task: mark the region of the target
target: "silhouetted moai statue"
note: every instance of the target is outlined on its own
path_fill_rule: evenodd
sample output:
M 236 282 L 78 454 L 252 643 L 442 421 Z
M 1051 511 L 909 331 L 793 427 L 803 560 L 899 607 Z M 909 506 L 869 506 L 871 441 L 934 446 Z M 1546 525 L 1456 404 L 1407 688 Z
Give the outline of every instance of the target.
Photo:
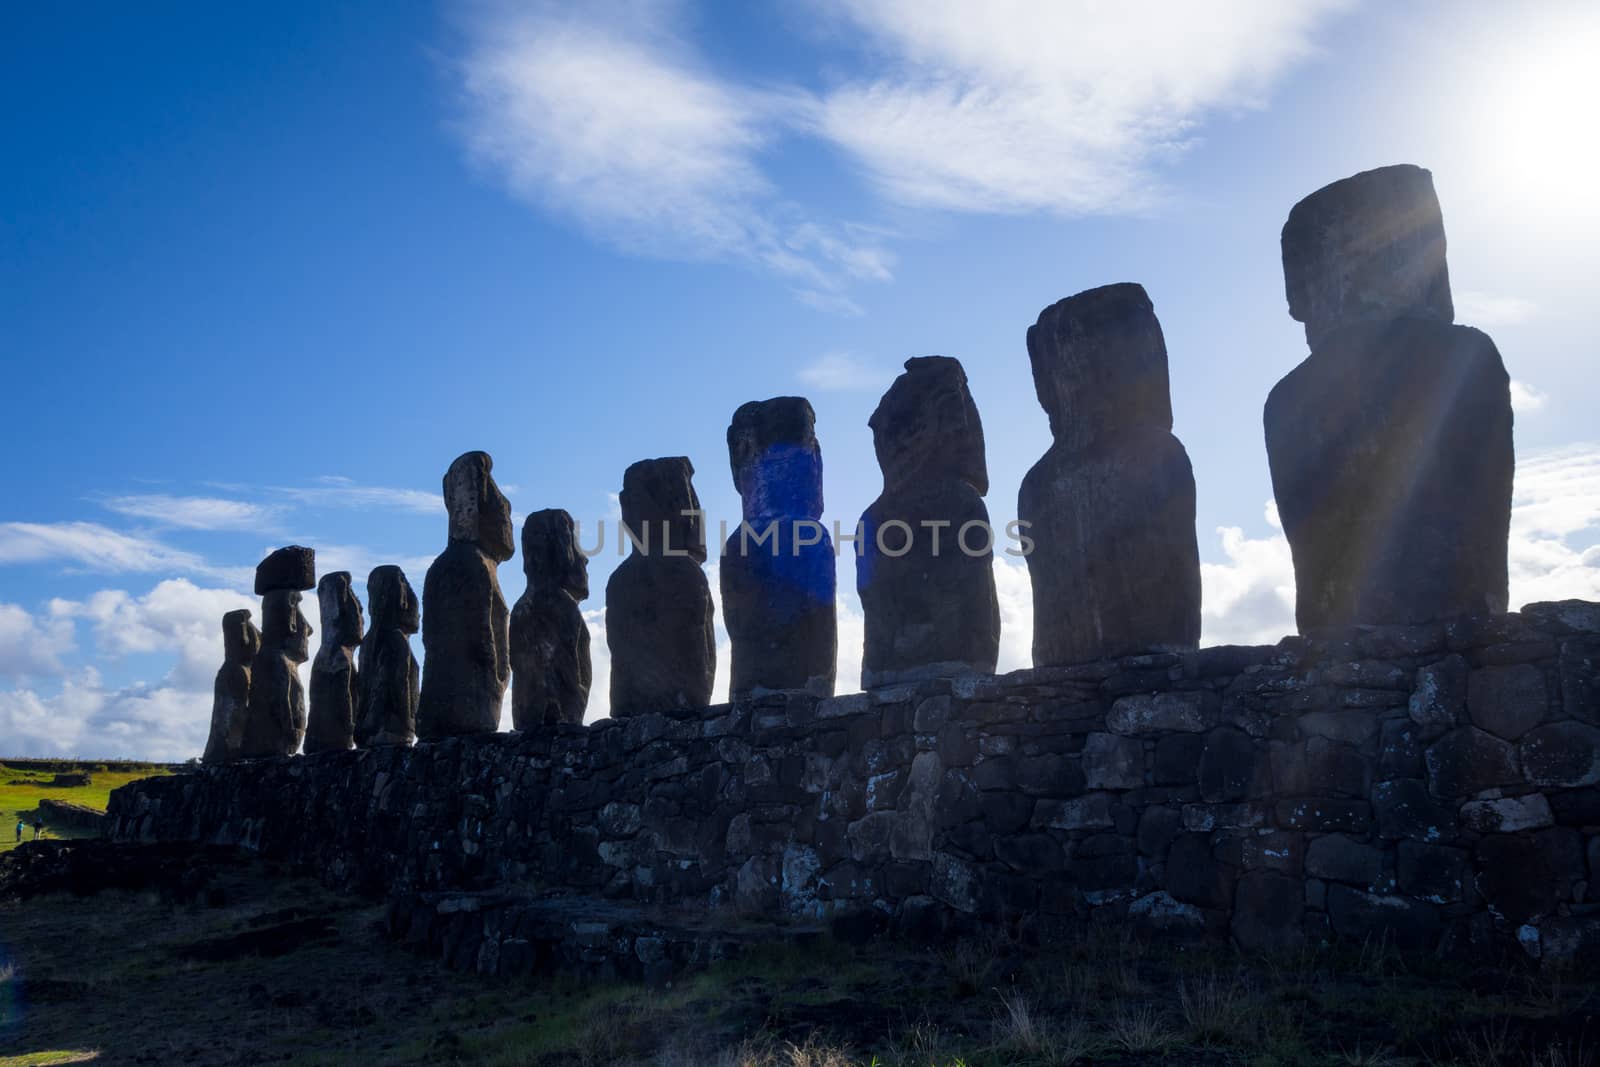
M 509 503 L 492 478 L 492 459 L 485 452 L 469 452 L 454 460 L 444 479 L 444 495 L 449 517 L 449 545 L 428 569 L 423 589 L 423 639 L 425 658 L 416 729 L 423 741 L 498 730 L 504 692 L 510 676 L 508 612 L 497 578 L 497 564 L 513 557 L 514 545 Z
M 256 569 L 255 592 L 263 596 L 261 645 L 251 670 L 249 712 L 241 746 L 241 758 L 261 758 L 293 755 L 300 747 L 307 725 L 306 699 L 297 668 L 309 658 L 309 640 L 314 630 L 300 610 L 301 592 L 315 586 L 314 549 L 292 545 L 272 552 Z
M 225 662 L 216 675 L 210 732 L 202 760 L 208 764 L 228 763 L 240 758 L 248 715 L 252 665 L 261 646 L 261 635 L 252 622 L 250 609 L 240 609 L 225 613 L 222 620 L 225 654 Z
M 1141 285 L 1125 283 L 1088 290 L 1047 307 L 1026 336 L 1037 395 L 1049 418 L 1054 444 L 1023 478 L 1017 511 L 1035 545 L 1027 561 L 1034 591 L 1034 666 L 1066 665 L 1145 651 L 1195 649 L 1200 637 L 1201 586 L 1195 525 L 1196 491 L 1187 451 L 1172 433 L 1172 414 L 1164 337 L 1150 301 Z
M 558 724 L 582 723 L 592 680 L 590 636 L 578 603 L 589 596 L 587 557 L 578 550 L 573 519 L 564 509 L 546 509 L 528 515 L 522 530 L 522 549 L 527 588 L 510 613 L 513 725 L 517 731 Z
M 324 575 L 317 586 L 323 639 L 312 665 L 309 692 L 310 707 L 304 749 L 306 755 L 347 750 L 354 746 L 354 733 L 360 693 L 355 652 L 363 637 L 363 620 L 361 606 L 352 589 L 351 574 L 342 571 Z
M 742 498 L 743 526 L 728 538 L 720 566 L 723 612 L 732 647 L 730 696 L 737 699 L 757 690 L 807 690 L 821 696 L 832 696 L 836 672 L 836 565 L 832 542 L 819 520 L 823 509 L 822 456 L 814 431 L 815 416 L 809 401 L 799 397 L 782 397 L 741 405 L 726 432 L 734 483 Z
M 355 736 L 360 747 L 391 744 L 408 745 L 416 738 L 416 713 L 419 700 L 419 670 L 409 639 L 419 629 L 419 602 L 400 567 L 387 565 L 376 567 L 369 575 L 367 586 L 370 626 L 360 644 L 358 713 Z
M 1289 313 L 1304 324 L 1311 355 L 1273 388 L 1265 407 L 1266 440 L 1278 511 L 1292 550 L 1296 575 L 1298 627 L 1304 633 L 1350 624 L 1402 624 L 1507 609 L 1507 546 L 1514 461 L 1509 377 L 1489 336 L 1454 324 L 1442 217 L 1429 171 L 1403 164 L 1365 172 L 1326 186 L 1294 206 L 1281 234 Z
M 700 503 L 692 484 L 693 466 L 685 456 L 638 461 L 626 470 L 620 500 L 623 522 L 634 538 L 631 554 L 613 571 L 606 588 L 605 624 L 611 657 L 611 715 L 617 718 L 666 709 L 703 707 L 709 705 L 715 670 L 714 606 L 701 564 L 707 559 Z
M 982 426 L 962 366 L 955 358 L 938 356 L 909 359 L 869 420 L 885 489 L 863 514 L 856 582 L 865 614 L 862 686 L 871 689 L 906 673 L 993 672 L 998 654 L 1000 623 L 992 566 L 994 535 L 983 499 L 988 483 Z

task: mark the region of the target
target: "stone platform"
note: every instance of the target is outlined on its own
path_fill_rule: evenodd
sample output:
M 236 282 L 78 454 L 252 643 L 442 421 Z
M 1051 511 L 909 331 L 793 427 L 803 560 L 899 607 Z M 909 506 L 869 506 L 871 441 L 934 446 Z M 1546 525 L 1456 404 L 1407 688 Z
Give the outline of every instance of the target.
M 831 699 L 784 692 L 727 705 L 532 731 L 220 766 L 132 784 L 112 794 L 108 833 L 115 839 L 236 845 L 316 871 L 328 884 L 390 899 L 393 928 L 478 969 L 517 970 L 535 944 L 584 946 L 578 932 L 558 937 L 533 901 L 552 894 L 618 904 L 595 938 L 632 947 L 594 951 L 644 975 L 657 949 L 640 907 L 936 937 L 994 925 L 1045 943 L 1099 921 L 1231 938 L 1245 950 L 1291 949 L 1306 942 L 1383 937 L 1414 948 L 1468 956 L 1500 945 L 1552 959 L 1600 946 L 1600 764 L 1600 605 L 1571 601 L 1435 625 L 1355 629 L 1322 639 L 1134 657 L 1081 666 L 927 679 Z M 498 932 L 445 947 L 452 924 L 479 922 Z M 662 952 L 713 952 L 697 934 Z

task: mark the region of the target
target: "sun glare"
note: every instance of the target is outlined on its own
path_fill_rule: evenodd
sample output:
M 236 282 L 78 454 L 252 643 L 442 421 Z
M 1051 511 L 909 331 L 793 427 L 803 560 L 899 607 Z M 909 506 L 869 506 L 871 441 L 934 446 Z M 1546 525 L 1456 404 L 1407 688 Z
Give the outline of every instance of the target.
M 1519 211 L 1549 221 L 1600 223 L 1600 211 L 1595 202 L 1597 173 L 1600 169 L 1600 122 L 1596 122 L 1600 104 L 1600 12 L 1587 12 L 1548 28 L 1489 80 L 1492 86 L 1485 108 L 1482 150 L 1486 153 L 1485 169 L 1494 179 L 1499 194 L 1515 202 Z

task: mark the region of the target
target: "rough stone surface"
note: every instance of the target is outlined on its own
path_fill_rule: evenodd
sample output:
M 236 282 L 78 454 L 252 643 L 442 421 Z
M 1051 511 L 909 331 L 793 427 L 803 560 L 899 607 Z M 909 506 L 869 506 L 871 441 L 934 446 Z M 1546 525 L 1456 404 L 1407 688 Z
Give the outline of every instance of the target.
M 1296 616 L 1301 633 L 1316 633 L 1358 623 L 1405 624 L 1506 610 L 1507 552 L 1513 455 L 1509 378 L 1492 340 L 1474 329 L 1453 326 L 1439 210 L 1428 172 L 1412 167 L 1387 167 L 1335 183 L 1296 205 L 1283 232 L 1283 256 L 1291 313 L 1306 324 L 1311 355 L 1274 388 L 1264 409 L 1267 446 L 1277 505 L 1294 559 L 1297 593 Z
M 959 360 L 938 356 L 909 359 L 869 420 L 884 481 L 883 491 L 861 516 L 856 574 L 865 617 L 862 688 L 870 688 L 920 673 L 992 672 L 998 656 L 1000 621 L 992 567 L 993 549 L 1005 534 L 992 529 L 984 502 L 988 481 L 981 421 Z
M 1137 657 L 1076 667 L 925 679 L 828 700 L 799 691 L 758 694 L 738 703 L 426 743 L 202 767 L 126 787 L 113 795 L 108 822 L 112 838 L 235 844 L 319 873 L 329 884 L 416 902 L 425 893 L 462 910 L 508 887 L 536 884 L 580 902 L 714 914 L 729 908 L 753 917 L 937 939 L 998 927 L 1013 937 L 1053 939 L 1120 922 L 1233 939 L 1251 949 L 1336 939 L 1407 944 L 1473 960 L 1528 946 L 1544 954 L 1583 952 L 1600 852 L 1600 783 L 1582 786 L 1592 728 L 1552 700 L 1548 720 L 1511 744 L 1461 719 L 1454 727 L 1414 723 L 1408 703 L 1422 671 L 1458 654 L 1471 664 L 1554 669 L 1559 644 L 1596 635 L 1580 628 L 1588 613 L 1570 609 L 1418 627 L 1364 627 L 1334 640 L 1292 639 L 1263 655 Z M 515 930 L 493 928 L 492 907 L 461 929 L 449 918 L 450 959 L 528 960 Z M 380 579 L 369 579 L 374 633 L 396 631 Z M 1428 758 L 1385 752 L 1410 730 L 1428 735 Z M 609 935 L 588 925 L 558 938 L 564 951 Z M 643 934 L 645 955 L 660 961 L 663 936 Z M 1556 784 L 1530 782 L 1522 763 Z M 1272 775 L 1233 773 L 1253 763 Z M 363 651 L 363 690 L 374 674 Z
M 202 759 L 207 764 L 229 763 L 241 757 L 248 714 L 252 666 L 261 646 L 261 635 L 252 622 L 249 609 L 226 612 L 222 620 L 225 661 L 215 677 L 213 707 L 209 735 Z
M 1512 666 L 1494 666 L 1472 671 L 1469 680 L 1467 708 L 1473 724 L 1505 740 L 1513 742 L 1546 719 L 1548 701 L 1543 672 L 1527 663 Z
M 1448 729 L 1461 722 L 1466 703 L 1469 679 L 1469 668 L 1464 658 L 1459 655 L 1452 655 L 1437 663 L 1420 668 L 1416 675 L 1416 685 L 1408 704 L 1408 715 L 1417 725 L 1432 729 Z
M 499 586 L 497 567 L 515 553 L 509 503 L 492 478 L 492 458 L 485 452 L 467 452 L 453 461 L 442 482 L 449 519 L 449 545 L 430 567 L 424 581 L 422 631 L 425 659 L 417 716 L 417 733 L 424 741 L 498 730 L 504 693 L 510 675 L 508 610 Z
M 1071 664 L 1151 650 L 1180 650 L 1196 648 L 1200 632 L 1200 577 L 1195 526 L 1195 487 L 1189 458 L 1173 434 L 1164 338 L 1148 296 L 1138 284 L 1117 284 L 1086 291 L 1047 307 L 1026 335 L 1037 395 L 1049 418 L 1054 444 L 1024 478 L 1019 495 L 1017 518 L 1029 523 L 1035 549 L 1027 558 L 1035 605 L 1033 659 L 1036 666 Z
M 1582 722 L 1568 721 L 1541 726 L 1525 736 L 1519 748 L 1524 773 L 1529 783 L 1544 787 L 1575 788 L 1600 784 L 1600 729 Z
M 308 724 L 305 695 L 297 668 L 309 658 L 309 641 L 313 628 L 300 610 L 301 594 L 298 590 L 278 589 L 264 595 L 260 648 L 251 667 L 249 706 L 239 756 L 250 759 L 292 755 L 299 750 Z
M 715 670 L 714 606 L 702 564 L 707 557 L 699 499 L 692 484 L 693 466 L 685 456 L 638 461 L 627 469 L 620 498 L 623 524 L 637 535 L 629 555 L 613 572 L 606 585 L 606 631 L 611 660 L 611 716 L 618 718 L 682 708 L 699 708 L 709 703 Z
M 1302 881 L 1267 871 L 1255 871 L 1241 878 L 1236 886 L 1231 931 L 1236 942 L 1246 951 L 1276 953 L 1292 950 L 1302 943 L 1306 893 Z
M 272 591 L 282 590 L 307 591 L 316 586 L 314 549 L 295 545 L 276 549 L 260 562 L 255 572 L 254 591 L 257 596 L 263 596 Z
M 360 693 L 355 735 L 358 746 L 387 745 L 408 745 L 415 741 L 420 672 L 408 639 L 420 629 L 420 605 L 400 566 L 383 565 L 370 572 L 367 582 L 371 624 L 360 645 L 359 672 Z
M 578 548 L 572 516 L 562 509 L 547 509 L 529 514 L 522 529 L 522 560 L 528 586 L 511 611 L 509 626 L 513 725 L 519 731 L 560 723 L 582 723 L 592 680 L 589 631 L 579 605 L 589 594 L 587 558 Z
M 351 574 L 342 571 L 325 575 L 317 585 L 322 633 L 322 641 L 312 665 L 309 689 L 309 708 L 304 750 L 307 755 L 344 750 L 354 747 L 360 692 L 356 652 L 364 636 L 362 608 L 353 591 Z
M 1488 789 L 1520 784 L 1516 749 L 1507 742 L 1474 727 L 1458 727 L 1425 751 L 1425 758 L 1431 791 L 1440 796 L 1470 796 Z
M 1280 238 L 1290 316 L 1305 324 L 1308 347 L 1315 349 L 1332 333 L 1352 323 L 1387 320 L 1403 315 L 1423 317 L 1447 325 L 1454 321 L 1442 215 L 1429 171 L 1412 165 L 1396 165 L 1363 172 L 1324 187 L 1293 206 Z
M 836 562 L 831 538 L 820 522 L 823 508 L 822 458 L 814 427 L 815 415 L 808 401 L 798 396 L 746 403 L 736 411 L 726 434 L 733 480 L 742 500 L 742 526 L 728 537 L 720 564 L 723 613 L 731 644 L 730 695 L 736 699 L 761 690 L 804 690 L 820 696 L 832 696 L 837 669 Z

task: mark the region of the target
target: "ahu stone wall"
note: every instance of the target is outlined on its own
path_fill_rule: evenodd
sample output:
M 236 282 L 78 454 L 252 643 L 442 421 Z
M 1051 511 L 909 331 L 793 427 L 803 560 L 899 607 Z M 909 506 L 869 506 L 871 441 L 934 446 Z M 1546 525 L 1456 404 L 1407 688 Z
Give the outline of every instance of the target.
M 1556 959 L 1600 944 L 1600 604 L 1571 601 L 1440 624 L 1354 628 L 1334 638 L 1145 655 L 1090 665 L 924 679 L 837 698 L 782 692 L 725 705 L 419 743 L 218 765 L 126 786 L 112 795 L 107 832 L 117 839 L 233 843 L 316 871 L 331 885 L 401 901 L 436 892 L 495 890 L 678 906 L 691 912 L 863 923 L 908 936 L 940 935 L 996 923 L 1047 941 L 1097 921 L 1211 933 L 1253 950 L 1380 936 L 1420 949 L 1470 955 L 1500 944 Z

